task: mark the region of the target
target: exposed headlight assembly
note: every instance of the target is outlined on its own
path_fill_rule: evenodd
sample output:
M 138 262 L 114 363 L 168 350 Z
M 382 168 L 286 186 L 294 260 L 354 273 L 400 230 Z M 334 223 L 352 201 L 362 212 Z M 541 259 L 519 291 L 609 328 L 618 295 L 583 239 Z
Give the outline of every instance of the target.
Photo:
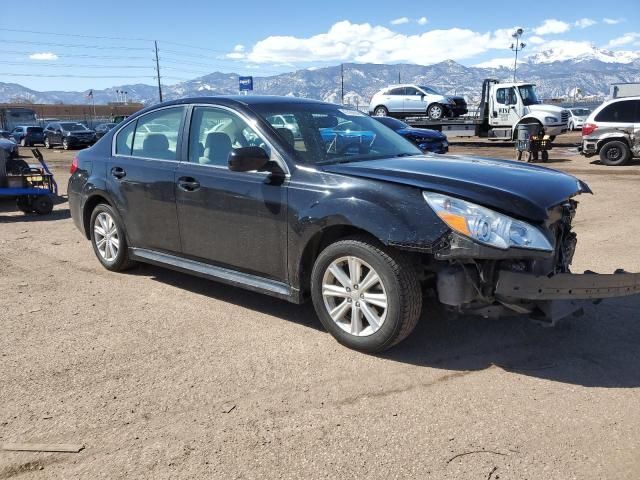
M 424 191 L 423 196 L 429 205 L 439 217 L 454 231 L 482 244 L 505 250 L 512 247 L 546 251 L 553 251 L 553 247 L 545 236 L 537 227 L 464 200 L 436 193 Z
M 545 122 L 548 123 L 559 123 L 560 121 L 557 117 L 551 116 L 546 116 L 545 118 Z

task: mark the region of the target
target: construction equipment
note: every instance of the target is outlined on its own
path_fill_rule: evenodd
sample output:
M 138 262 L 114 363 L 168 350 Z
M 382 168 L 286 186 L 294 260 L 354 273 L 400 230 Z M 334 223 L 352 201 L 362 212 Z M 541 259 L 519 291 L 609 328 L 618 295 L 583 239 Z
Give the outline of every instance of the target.
M 0 197 L 15 197 L 17 208 L 24 213 L 34 212 L 40 215 L 50 214 L 53 209 L 53 199 L 58 193 L 58 188 L 53 176 L 46 163 L 39 149 L 32 149 L 32 153 L 39 163 L 39 167 L 30 166 L 23 159 L 10 159 L 0 152 Z

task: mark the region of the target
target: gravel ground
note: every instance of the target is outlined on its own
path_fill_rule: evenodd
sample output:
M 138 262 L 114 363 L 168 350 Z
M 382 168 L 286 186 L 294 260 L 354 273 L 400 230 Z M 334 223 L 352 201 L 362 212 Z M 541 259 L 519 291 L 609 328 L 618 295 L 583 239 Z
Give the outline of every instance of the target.
M 143 266 L 125 274 L 109 273 L 98 264 L 89 244 L 73 226 L 64 198 L 49 217 L 25 216 L 14 211 L 12 202 L 0 201 L 0 326 L 0 442 L 79 443 L 87 447 L 78 454 L 0 452 L 0 479 L 261 478 L 314 478 L 563 479 L 640 479 L 640 299 L 633 297 L 588 307 L 584 316 L 568 320 L 549 330 L 525 320 L 486 320 L 474 318 L 444 318 L 428 300 L 418 330 L 406 341 L 383 356 L 364 355 L 341 347 L 323 330 L 310 304 L 300 306 L 155 267 Z M 571 145 L 576 136 L 562 136 L 549 165 L 577 175 L 589 183 L 596 195 L 582 195 L 575 227 L 580 241 L 573 268 L 610 272 L 619 267 L 640 272 L 640 254 L 636 246 L 640 231 L 640 192 L 637 187 L 640 164 L 619 168 L 603 167 L 576 155 Z M 511 158 L 514 150 L 494 144 L 467 142 L 454 145 L 451 152 Z M 64 192 L 72 152 L 44 151 Z

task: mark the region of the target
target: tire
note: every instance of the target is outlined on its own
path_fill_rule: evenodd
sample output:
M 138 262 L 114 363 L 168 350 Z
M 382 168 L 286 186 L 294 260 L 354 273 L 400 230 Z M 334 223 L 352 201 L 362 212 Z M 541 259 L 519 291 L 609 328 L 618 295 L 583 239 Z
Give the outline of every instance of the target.
M 523 152 L 520 150 L 516 150 L 515 160 L 517 161 L 521 161 L 522 159 Z
M 44 144 L 46 149 L 51 149 L 52 147 L 52 143 L 51 145 L 50 141 L 48 137 L 45 137 L 44 142 Z
M 407 337 L 415 327 L 419 319 L 422 305 L 422 293 L 415 269 L 405 256 L 363 236 L 356 236 L 335 242 L 321 252 L 314 264 L 311 281 L 311 293 L 314 306 L 320 321 L 339 343 L 361 352 L 374 353 L 389 349 Z M 368 278 L 376 278 L 370 273 L 377 274 L 378 280 L 362 288 L 354 282 L 354 278 L 364 282 Z M 342 272 L 342 280 L 333 274 L 337 268 Z M 329 312 L 338 308 L 343 308 L 335 313 L 336 321 Z M 356 263 L 360 263 L 358 268 L 348 268 Z M 352 321 L 355 314 L 356 322 Z M 359 269 L 360 275 L 355 274 Z
M 90 238 L 95 255 L 103 266 L 110 271 L 122 271 L 130 268 L 135 264 L 129 259 L 128 252 L 128 246 L 122 220 L 116 211 L 110 205 L 104 204 L 98 204 L 92 212 L 90 222 Z M 96 232 L 96 227 L 100 227 L 104 233 L 105 229 L 109 234 L 108 238 L 100 233 Z M 116 246 L 113 242 L 114 236 L 117 241 Z M 116 247 L 116 252 L 112 251 L 114 246 Z M 106 241 L 100 245 L 101 240 Z M 111 218 L 111 223 L 107 220 Z
M 387 108 L 383 106 L 379 106 L 374 109 L 374 116 L 378 116 L 382 117 L 390 115 L 389 114 L 389 112 Z
M 427 112 L 428 117 L 433 120 L 438 120 L 442 119 L 445 115 L 445 110 L 443 106 L 439 104 L 433 104 L 428 107 Z
M 528 162 L 526 163 L 532 162 L 533 158 L 533 156 L 532 152 L 528 151 L 525 151 L 523 157 L 524 162 Z
M 575 129 L 575 127 L 572 121 L 571 120 L 568 124 L 568 130 L 570 131 L 574 131 Z
M 549 158 L 549 154 L 547 150 L 543 150 L 541 153 L 541 158 L 544 163 L 548 162 Z
M 69 150 L 70 147 L 69 144 L 68 140 L 65 138 L 62 142 L 62 148 L 65 150 Z
M 16 198 L 16 205 L 18 209 L 22 212 L 26 214 L 31 213 L 33 210 L 32 203 L 30 198 L 26 196 L 21 196 Z
M 631 153 L 627 144 L 622 141 L 615 140 L 606 143 L 600 150 L 600 159 L 603 164 L 610 166 L 621 166 L 627 164 L 631 157 Z
M 23 147 L 27 147 L 28 145 L 26 141 L 26 138 L 23 137 L 20 142 L 20 146 Z
M 34 198 L 32 201 L 33 210 L 40 215 L 45 215 L 51 213 L 53 209 L 53 202 L 50 196 L 46 195 L 42 195 Z

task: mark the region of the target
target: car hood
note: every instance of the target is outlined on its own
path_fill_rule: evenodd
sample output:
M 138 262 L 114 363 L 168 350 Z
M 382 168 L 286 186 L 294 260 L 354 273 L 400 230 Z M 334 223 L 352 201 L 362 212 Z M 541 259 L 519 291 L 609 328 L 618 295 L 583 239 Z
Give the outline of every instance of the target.
M 461 198 L 534 222 L 542 222 L 547 219 L 547 210 L 582 192 L 591 193 L 589 187 L 583 182 L 568 174 L 542 167 L 509 161 L 478 157 L 421 155 L 417 156 L 326 165 L 321 167 L 323 171 L 402 184 Z
M 433 130 L 429 129 L 413 128 L 405 128 L 395 131 L 402 135 L 410 135 L 421 138 L 432 140 L 445 140 L 446 136 L 440 132 Z

